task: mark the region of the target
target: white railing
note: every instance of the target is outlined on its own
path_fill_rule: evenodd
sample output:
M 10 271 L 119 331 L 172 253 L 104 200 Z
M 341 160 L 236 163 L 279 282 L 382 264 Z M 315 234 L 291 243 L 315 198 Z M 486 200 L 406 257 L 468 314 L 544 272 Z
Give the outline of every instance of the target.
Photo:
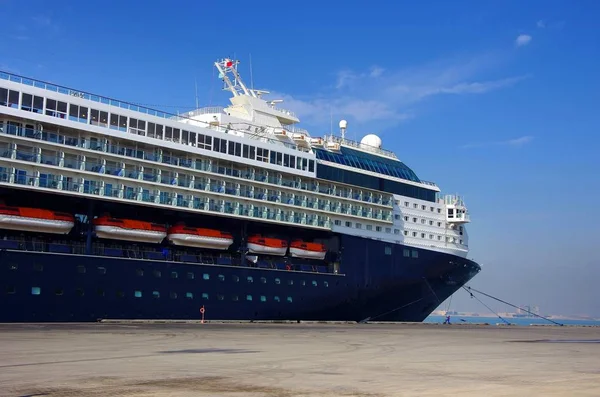
M 387 150 L 368 145 L 354 141 L 331 135 L 326 138 L 326 140 L 330 140 L 334 142 L 340 143 L 342 145 L 353 147 L 363 150 L 369 151 L 377 154 L 392 158 L 397 160 L 398 158 L 394 152 Z

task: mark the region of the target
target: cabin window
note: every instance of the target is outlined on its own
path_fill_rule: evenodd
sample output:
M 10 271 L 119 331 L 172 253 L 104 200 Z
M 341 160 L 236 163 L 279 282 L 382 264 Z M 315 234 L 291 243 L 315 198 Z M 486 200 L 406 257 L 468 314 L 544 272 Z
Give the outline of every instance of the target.
M 171 274 L 171 278 L 173 279 L 177 279 L 178 277 L 178 273 L 176 271 L 172 271 Z
M 210 279 L 210 275 L 206 273 L 204 273 L 203 276 L 203 280 L 208 280 Z
M 260 301 L 262 302 L 266 302 L 267 300 L 266 296 L 260 296 Z
M 153 274 L 155 277 L 160 278 L 162 276 L 161 271 L 157 270 L 155 270 L 154 269 Z
M 222 282 L 225 281 L 225 276 L 221 274 L 218 275 L 218 280 Z
M 217 294 L 217 300 L 222 301 L 226 298 L 224 296 L 223 294 Z
M 391 246 L 385 246 L 384 251 L 385 255 L 391 255 L 392 253 L 392 251 Z
M 266 282 L 267 284 L 267 279 L 265 277 L 261 277 L 260 279 L 261 283 L 265 284 Z
M 60 296 L 61 296 L 65 293 L 64 292 L 62 288 L 57 288 L 55 291 L 55 295 Z
M 316 280 L 313 280 L 311 284 L 313 284 L 311 285 L 315 287 L 319 285 L 318 284 Z
M 314 160 L 309 160 L 309 172 L 314 172 Z
M 157 298 L 156 299 L 160 298 L 160 294 L 159 291 L 153 291 L 153 298 Z
M 193 272 L 187 272 L 187 279 L 194 279 L 195 277 Z
M 124 292 L 120 290 L 117 290 L 116 292 L 116 296 L 119 298 L 123 298 L 124 296 Z
M 252 301 L 252 295 L 248 295 L 250 294 L 246 295 L 246 300 L 248 301 Z
M 98 267 L 97 270 L 98 274 L 102 275 L 106 274 L 106 268 L 104 267 Z
M 142 296 L 142 292 L 138 290 L 137 289 L 134 293 L 134 297 L 137 298 L 141 298 Z
M 281 282 L 282 281 L 278 278 L 275 278 L 275 284 L 278 284 L 278 286 Z
M 207 293 L 202 293 L 201 297 L 202 297 L 203 300 L 208 300 L 209 298 L 209 294 Z
M 274 296 L 274 301 L 276 302 L 280 302 L 280 300 L 279 296 Z
M 406 257 L 410 257 L 410 250 L 408 249 L 403 249 L 403 256 Z
M 229 141 L 228 144 L 228 154 L 231 155 L 235 155 L 235 145 L 236 143 L 232 141 Z
M 43 270 L 43 265 L 41 264 L 34 264 L 34 270 L 38 272 L 42 272 Z
M 31 290 L 31 294 L 34 295 L 40 295 L 41 293 L 41 288 L 39 287 L 32 287 Z
M 306 286 L 306 281 L 305 280 L 301 280 L 300 284 L 303 286 Z
M 232 301 L 238 301 L 239 299 L 240 298 L 236 295 L 233 295 L 232 297 Z
M 294 285 L 294 280 L 293 279 L 289 279 L 288 281 L 288 285 Z
M 103 289 L 97 289 L 97 295 L 103 297 L 105 296 L 105 293 Z
M 186 292 L 186 298 L 189 299 L 193 299 L 193 293 L 191 292 Z
M 324 287 L 328 287 L 329 285 L 327 281 L 324 281 L 323 284 Z
M 287 297 L 287 302 L 292 303 L 293 301 L 292 297 L 290 296 Z
M 253 283 L 253 278 L 252 276 L 248 276 L 247 278 L 247 282 L 249 283 Z
M 170 298 L 173 299 L 177 299 L 178 296 L 176 292 L 170 292 Z
M 77 268 L 77 273 L 84 274 L 86 273 L 86 269 L 85 266 L 81 265 L 78 265 Z
M 235 282 L 239 282 L 239 277 L 237 275 L 233 275 L 232 278 L 233 281 Z
M 414 250 L 412 250 L 412 257 L 414 258 L 418 258 L 418 251 Z
M 136 275 L 139 276 L 143 276 L 144 274 L 144 273 L 143 269 L 139 268 L 136 271 Z

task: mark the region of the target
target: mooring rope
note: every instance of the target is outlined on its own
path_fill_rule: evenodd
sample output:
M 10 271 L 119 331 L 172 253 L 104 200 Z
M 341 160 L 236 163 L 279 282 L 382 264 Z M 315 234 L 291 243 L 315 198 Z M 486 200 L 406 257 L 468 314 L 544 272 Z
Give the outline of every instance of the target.
M 462 288 L 466 290 L 470 295 L 471 297 L 476 299 L 477 300 L 489 310 L 495 314 L 499 318 L 508 325 L 510 325 L 512 324 L 503 318 L 497 313 L 470 292 L 463 286 Z
M 519 307 L 515 305 L 480 291 L 468 286 L 463 286 L 463 288 L 468 291 L 473 298 L 474 296 L 471 292 L 471 291 L 475 291 L 477 293 L 481 294 L 490 298 L 498 301 L 505 304 L 517 309 L 524 311 L 532 315 L 553 323 L 560 326 L 562 326 L 565 324 L 559 323 L 548 318 L 537 314 L 523 308 Z

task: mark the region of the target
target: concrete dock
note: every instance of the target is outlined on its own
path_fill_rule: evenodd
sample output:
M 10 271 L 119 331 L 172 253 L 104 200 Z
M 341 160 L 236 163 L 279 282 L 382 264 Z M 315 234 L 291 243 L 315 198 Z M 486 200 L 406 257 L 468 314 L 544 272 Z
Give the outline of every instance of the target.
M 279 396 L 284 397 L 319 396 L 600 396 L 600 327 L 506 327 L 463 325 L 401 324 L 156 324 L 95 323 L 91 324 L 0 324 L 0 396 L 195 396 Z

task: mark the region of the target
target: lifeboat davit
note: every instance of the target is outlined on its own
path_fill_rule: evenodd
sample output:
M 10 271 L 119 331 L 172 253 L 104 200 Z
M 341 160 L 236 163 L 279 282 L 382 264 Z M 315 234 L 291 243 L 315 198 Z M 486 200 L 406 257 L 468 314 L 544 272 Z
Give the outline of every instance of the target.
M 283 256 L 286 254 L 288 246 L 287 241 L 283 239 L 267 237 L 264 237 L 260 235 L 253 235 L 248 237 L 248 241 L 247 246 L 250 253 L 272 255 L 279 256 Z
M 105 215 L 100 217 L 93 219 L 94 229 L 97 237 L 101 238 L 152 243 L 160 243 L 166 236 L 166 227 L 162 225 L 150 222 L 136 220 L 115 218 Z
M 11 207 L 0 205 L 0 228 L 4 229 L 60 234 L 68 234 L 74 225 L 74 216 L 70 214 L 48 210 L 35 208 L 17 207 Z
M 307 242 L 300 240 L 293 240 L 290 245 L 290 253 L 292 257 L 293 257 L 322 260 L 324 259 L 327 251 L 325 245 L 321 243 Z
M 214 229 L 190 227 L 182 224 L 178 224 L 169 228 L 168 233 L 168 240 L 175 245 L 204 248 L 212 249 L 225 250 L 229 248 L 233 242 L 233 236 L 229 233 Z

